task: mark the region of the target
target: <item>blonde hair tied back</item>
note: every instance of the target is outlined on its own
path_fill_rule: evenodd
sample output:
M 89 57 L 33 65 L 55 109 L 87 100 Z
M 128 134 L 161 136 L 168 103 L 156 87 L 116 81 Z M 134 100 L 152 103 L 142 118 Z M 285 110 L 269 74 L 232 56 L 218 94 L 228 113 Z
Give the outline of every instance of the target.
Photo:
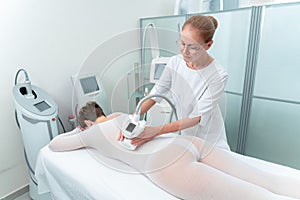
M 212 40 L 216 29 L 218 28 L 218 21 L 212 16 L 196 15 L 191 17 L 183 24 L 182 30 L 188 25 L 195 29 L 199 32 L 199 36 L 205 40 L 205 42 L 208 42 Z

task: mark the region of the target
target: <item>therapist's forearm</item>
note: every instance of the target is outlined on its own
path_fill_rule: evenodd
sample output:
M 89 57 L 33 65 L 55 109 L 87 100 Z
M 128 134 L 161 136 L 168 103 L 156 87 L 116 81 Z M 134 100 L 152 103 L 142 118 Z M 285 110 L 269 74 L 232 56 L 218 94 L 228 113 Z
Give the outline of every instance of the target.
M 167 133 L 175 132 L 191 127 L 196 125 L 200 122 L 201 118 L 202 117 L 196 117 L 194 118 L 185 118 L 168 124 L 162 125 L 160 128 L 159 135 Z
M 151 99 L 148 99 L 142 104 L 141 109 L 141 115 L 142 115 L 150 109 L 156 102 L 155 101 Z

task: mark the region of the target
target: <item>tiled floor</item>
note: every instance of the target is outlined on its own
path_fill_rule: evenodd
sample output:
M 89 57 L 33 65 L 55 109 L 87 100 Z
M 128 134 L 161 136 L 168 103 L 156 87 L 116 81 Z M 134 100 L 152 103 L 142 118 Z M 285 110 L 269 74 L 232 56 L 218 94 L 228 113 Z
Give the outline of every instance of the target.
M 15 200 L 31 200 L 31 199 L 28 192 L 26 193 L 25 193 L 22 195 L 16 198 Z

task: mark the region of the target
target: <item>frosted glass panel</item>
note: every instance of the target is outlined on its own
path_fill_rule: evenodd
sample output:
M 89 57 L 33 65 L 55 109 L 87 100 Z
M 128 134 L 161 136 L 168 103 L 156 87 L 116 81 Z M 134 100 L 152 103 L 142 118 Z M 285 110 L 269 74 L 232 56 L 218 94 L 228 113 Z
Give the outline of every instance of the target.
M 180 31 L 186 19 L 186 15 L 181 15 L 177 16 L 160 17 L 154 18 L 147 18 L 141 19 L 140 24 L 142 29 L 146 28 L 148 24 L 152 23 L 157 29 L 156 28 L 157 33 L 159 46 L 160 50 L 160 56 L 170 56 L 179 53 L 176 43 L 176 41 L 179 37 Z M 146 51 L 146 63 L 150 63 L 152 59 L 150 51 Z M 146 33 L 145 42 L 146 46 L 150 47 L 149 34 L 150 33 Z
M 218 20 L 219 24 L 214 37 L 214 43 L 209 51 L 212 55 L 217 60 L 228 70 L 229 77 L 226 89 L 228 91 L 242 93 L 243 89 L 244 77 L 248 44 L 249 33 L 251 16 L 251 8 L 215 13 L 207 14 L 214 16 Z
M 253 99 L 250 121 L 247 138 L 245 151 L 246 155 L 252 156 L 277 163 L 300 169 L 300 105 L 298 104 L 294 104 L 258 99 Z
M 266 8 L 264 17 L 262 33 L 259 52 L 257 73 L 255 83 L 254 94 L 258 96 L 262 96 L 299 101 L 300 99 L 300 92 L 297 91 L 300 86 L 300 42 L 299 38 L 300 34 L 300 25 L 299 21 L 300 17 L 300 4 L 290 4 L 292 5 L 270 6 Z
M 179 15 L 177 16 L 168 16 L 164 17 L 146 18 L 141 18 L 141 28 L 147 27 L 145 26 L 150 23 L 154 23 L 157 28 L 161 28 L 173 30 L 178 31 L 178 25 L 180 26 L 180 30 L 186 19 L 186 15 Z
M 228 143 L 232 151 L 236 151 L 237 146 L 237 142 L 239 126 L 241 108 L 242 96 L 240 95 L 226 93 L 220 104 L 220 106 L 223 116 L 225 124 L 226 132 Z

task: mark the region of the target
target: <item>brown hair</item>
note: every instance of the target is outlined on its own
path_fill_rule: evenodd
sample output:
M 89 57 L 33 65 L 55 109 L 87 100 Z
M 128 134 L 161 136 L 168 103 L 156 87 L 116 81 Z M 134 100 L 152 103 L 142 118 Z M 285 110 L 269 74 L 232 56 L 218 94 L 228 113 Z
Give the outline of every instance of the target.
M 184 24 L 182 28 L 182 30 L 188 25 L 195 29 L 199 32 L 199 36 L 205 40 L 205 42 L 207 42 L 211 41 L 218 26 L 218 21 L 212 16 L 195 15 L 195 16 L 190 17 Z
M 79 110 L 78 117 L 77 119 L 79 124 L 81 127 L 82 128 L 86 128 L 87 126 L 84 121 L 87 120 L 94 121 L 92 122 L 96 121 L 97 118 L 102 116 L 106 116 L 103 111 L 101 107 L 95 102 L 94 101 L 91 101 L 87 102 L 85 106 L 84 106 Z

